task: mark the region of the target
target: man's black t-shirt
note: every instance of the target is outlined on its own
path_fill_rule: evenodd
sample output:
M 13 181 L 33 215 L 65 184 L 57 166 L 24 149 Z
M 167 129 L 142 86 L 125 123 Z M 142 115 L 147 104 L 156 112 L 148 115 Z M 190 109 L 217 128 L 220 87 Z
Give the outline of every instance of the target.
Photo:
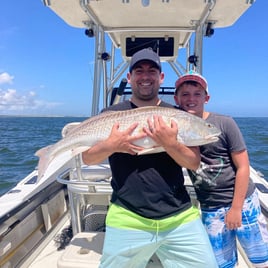
M 112 184 L 113 192 L 111 202 L 127 209 L 144 217 L 154 219 L 162 219 L 174 215 L 187 209 L 191 206 L 190 198 L 184 185 L 184 180 L 181 166 L 180 166 L 165 152 L 143 155 L 132 155 L 125 153 L 114 153 L 109 158 L 112 174 Z M 123 102 L 105 109 L 105 111 L 113 110 L 115 111 L 132 109 L 137 108 L 134 104 L 128 101 Z M 160 106 L 167 107 L 174 107 L 167 103 L 161 101 Z

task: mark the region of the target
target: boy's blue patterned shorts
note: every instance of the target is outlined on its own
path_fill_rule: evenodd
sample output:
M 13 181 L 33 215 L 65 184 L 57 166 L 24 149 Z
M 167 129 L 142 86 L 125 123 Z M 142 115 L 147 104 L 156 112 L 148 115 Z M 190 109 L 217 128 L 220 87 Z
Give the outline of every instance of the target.
M 242 224 L 239 228 L 232 230 L 227 229 L 224 220 L 226 213 L 230 207 L 226 207 L 217 209 L 202 209 L 202 220 L 206 228 L 220 268 L 230 268 L 235 267 L 237 260 L 237 251 L 236 238 L 238 239 L 248 258 L 254 265 L 256 267 L 268 267 L 268 232 L 266 219 L 261 212 L 257 191 L 256 191 L 249 197 L 245 199 L 242 212 Z

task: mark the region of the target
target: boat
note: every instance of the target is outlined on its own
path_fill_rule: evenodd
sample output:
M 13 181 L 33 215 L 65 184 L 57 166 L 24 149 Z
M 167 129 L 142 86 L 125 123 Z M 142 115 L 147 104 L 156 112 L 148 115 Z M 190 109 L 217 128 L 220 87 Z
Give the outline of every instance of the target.
M 94 40 L 94 73 L 91 116 L 96 115 L 103 108 L 117 103 L 129 97 L 131 93 L 124 75 L 128 69 L 130 58 L 136 51 L 149 46 L 156 50 L 160 57 L 161 61 L 171 67 L 176 76 L 180 76 L 192 68 L 202 74 L 203 39 L 213 35 L 214 29 L 230 27 L 254 4 L 255 0 L 178 0 L 174 1 L 170 0 L 120 0 L 43 0 L 44 6 L 48 12 L 53 12 L 72 27 L 85 29 L 86 36 Z M 86 166 L 82 162 L 79 154 L 59 168 L 50 177 L 38 179 L 38 169 L 33 170 L 13 188 L 0 197 L 0 267 L 7 268 L 19 267 L 24 268 L 37 268 L 98 267 L 102 251 L 103 241 L 105 234 L 105 219 L 112 190 L 110 185 L 111 173 L 107 160 L 98 165 Z M 250 176 L 256 185 L 259 193 L 263 213 L 268 217 L 268 183 L 262 174 L 251 167 Z M 194 189 L 186 170 L 184 170 L 185 184 L 194 204 L 198 206 Z M 238 267 L 243 268 L 252 267 L 240 246 Z M 174 85 L 170 87 L 161 87 L 159 94 L 165 100 L 174 94 Z M 154 254 L 146 267 L 162 267 L 161 263 Z M 74 122 L 66 125 L 62 130 L 63 138 L 69 130 L 81 122 Z

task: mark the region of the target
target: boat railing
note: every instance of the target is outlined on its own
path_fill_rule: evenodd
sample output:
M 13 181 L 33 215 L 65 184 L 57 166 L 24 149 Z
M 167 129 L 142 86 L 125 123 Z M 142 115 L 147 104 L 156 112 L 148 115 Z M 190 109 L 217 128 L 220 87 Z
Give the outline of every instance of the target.
M 62 173 L 57 178 L 57 182 L 67 185 L 69 200 L 72 226 L 74 234 L 85 231 L 97 231 L 104 230 L 105 226 L 105 220 L 107 211 L 110 201 L 112 190 L 110 183 L 111 179 L 111 172 L 108 164 L 102 163 L 103 164 L 88 166 L 83 166 L 79 168 L 68 169 Z
M 98 165 L 86 166 L 86 165 L 71 169 L 67 169 L 57 177 L 57 182 L 67 185 L 72 225 L 74 234 L 86 231 L 98 231 L 105 228 L 105 219 L 108 207 L 109 206 L 112 193 L 111 180 L 111 172 L 109 164 L 106 162 Z M 198 207 L 199 206 L 193 186 L 190 180 L 186 169 L 184 169 L 185 185 L 193 204 Z

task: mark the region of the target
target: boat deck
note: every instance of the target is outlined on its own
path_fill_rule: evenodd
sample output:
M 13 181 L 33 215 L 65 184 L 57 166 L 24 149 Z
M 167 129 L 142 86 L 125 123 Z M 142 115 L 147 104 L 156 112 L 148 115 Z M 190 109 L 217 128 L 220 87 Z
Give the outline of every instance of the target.
M 63 251 L 57 249 L 59 245 L 55 242 L 55 238 L 59 237 L 63 230 L 70 226 L 71 221 L 71 217 L 67 214 L 58 225 L 57 229 L 53 231 L 50 235 L 39 247 L 35 252 L 35 255 L 32 254 L 31 259 L 19 267 L 36 268 L 82 268 L 87 267 L 93 268 L 98 267 L 99 262 L 102 252 L 103 243 L 105 232 L 99 232 L 85 231 L 76 233 L 70 242 Z M 253 266 L 249 262 L 239 245 L 239 259 L 238 268 L 252 268 Z M 189 177 L 185 175 L 187 188 L 194 204 L 197 204 L 195 198 L 195 194 Z M 162 266 L 158 258 L 154 254 L 147 266 L 147 268 L 157 267 L 161 268 Z M 111 192 L 107 191 L 106 195 L 101 195 L 103 202 L 107 202 L 109 193 Z M 99 194 L 97 198 L 101 198 Z
M 84 233 L 79 233 L 73 237 L 70 244 L 66 248 L 65 250 L 59 251 L 57 250 L 57 246 L 53 239 L 46 246 L 40 253 L 38 257 L 34 260 L 32 264 L 22 267 L 35 268 L 82 268 L 87 267 L 98 268 L 99 260 L 101 256 L 102 246 L 103 245 L 104 233 L 92 232 L 82 232 Z M 237 268 L 253 268 L 241 251 L 239 250 L 238 258 L 239 260 Z M 158 259 L 154 256 L 153 256 L 146 268 L 161 268 L 162 266 Z M 65 227 L 68 225 L 68 221 L 62 226 Z

